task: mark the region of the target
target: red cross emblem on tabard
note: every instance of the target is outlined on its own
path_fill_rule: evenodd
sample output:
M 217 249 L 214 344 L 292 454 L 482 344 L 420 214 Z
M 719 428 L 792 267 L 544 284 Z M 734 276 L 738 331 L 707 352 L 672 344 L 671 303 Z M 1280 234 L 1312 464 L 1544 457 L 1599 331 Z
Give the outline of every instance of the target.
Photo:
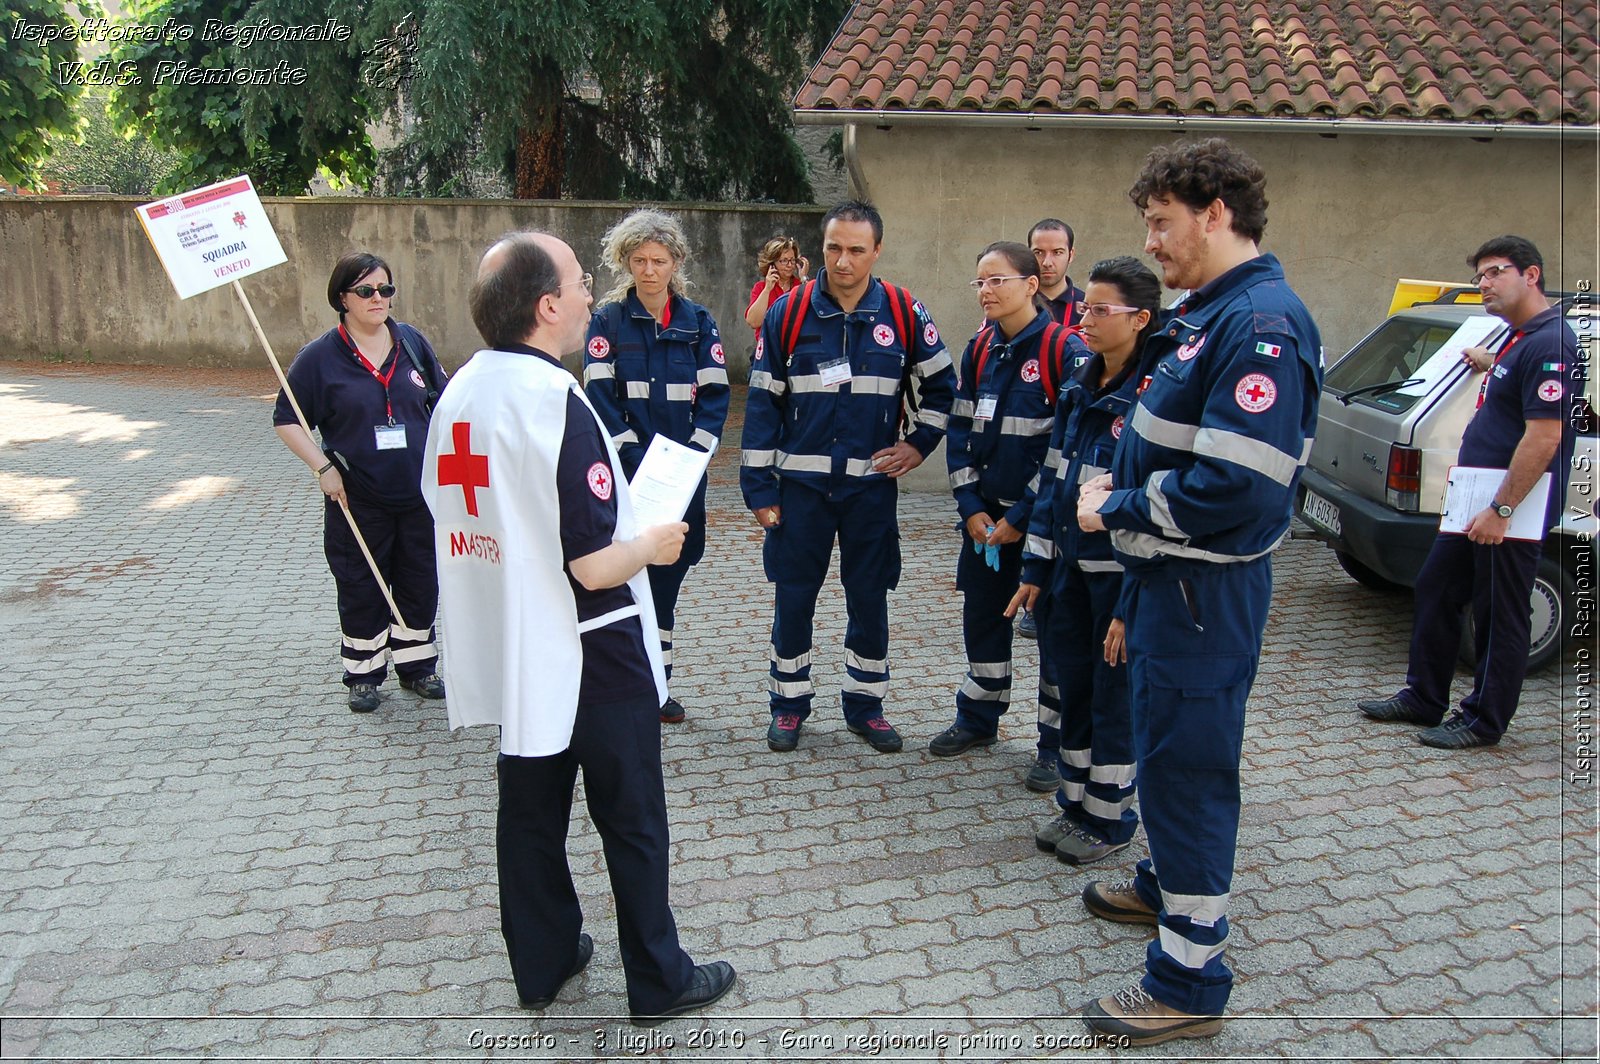
M 471 516 L 478 516 L 476 488 L 489 488 L 489 466 L 487 454 L 475 455 L 471 453 L 470 435 L 471 431 L 470 423 L 458 422 L 451 425 L 454 453 L 438 455 L 438 482 L 440 486 L 458 485 L 462 488 L 466 509 Z

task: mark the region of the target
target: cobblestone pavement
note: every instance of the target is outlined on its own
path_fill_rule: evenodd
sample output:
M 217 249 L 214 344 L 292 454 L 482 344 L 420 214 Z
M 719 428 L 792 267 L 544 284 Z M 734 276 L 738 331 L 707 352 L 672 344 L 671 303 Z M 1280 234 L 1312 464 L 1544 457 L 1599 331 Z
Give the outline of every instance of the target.
M 342 704 L 333 590 L 320 554 L 317 493 L 269 429 L 269 377 L 0 364 L 0 619 L 5 635 L 0 794 L 0 1048 L 6 1058 L 481 1059 L 702 1058 L 1002 1060 L 1086 1055 L 1074 1009 L 1125 984 L 1140 969 L 1142 930 L 1087 918 L 1077 896 L 1090 877 L 1035 851 L 1030 832 L 1053 808 L 1020 786 L 1035 732 L 1029 706 L 1007 715 L 999 745 L 950 760 L 930 757 L 926 742 L 949 723 L 961 674 L 953 508 L 940 496 L 902 499 L 907 574 L 892 599 L 894 680 L 888 715 L 909 738 L 903 754 L 878 755 L 844 729 L 837 707 L 844 606 L 835 585 L 819 609 L 819 708 L 794 755 L 766 750 L 764 683 L 770 599 L 726 451 L 716 468 L 708 559 L 688 581 L 677 649 L 686 723 L 666 730 L 664 750 L 674 844 L 673 899 L 684 944 L 698 960 L 730 959 L 741 982 L 711 1013 L 642 1033 L 627 1026 L 612 906 L 598 839 L 580 801 L 569 850 L 597 950 L 593 964 L 542 1017 L 518 1010 L 499 934 L 493 844 L 495 737 L 486 729 L 450 734 L 441 709 L 389 686 L 380 712 L 357 718 Z M 1320 544 L 1294 541 L 1277 559 L 1277 595 L 1244 743 L 1246 798 L 1232 906 L 1233 1013 L 1219 1038 L 1119 1054 L 1174 1059 L 1594 1059 L 1596 1047 L 1596 805 L 1593 784 L 1571 781 L 1578 745 L 1568 715 L 1591 695 L 1575 659 L 1530 679 L 1512 735 L 1497 749 L 1449 755 L 1417 746 L 1411 728 L 1362 724 L 1353 700 L 1390 691 L 1403 677 L 1409 603 L 1350 583 Z M 1021 643 L 1018 688 L 1031 684 L 1035 650 Z

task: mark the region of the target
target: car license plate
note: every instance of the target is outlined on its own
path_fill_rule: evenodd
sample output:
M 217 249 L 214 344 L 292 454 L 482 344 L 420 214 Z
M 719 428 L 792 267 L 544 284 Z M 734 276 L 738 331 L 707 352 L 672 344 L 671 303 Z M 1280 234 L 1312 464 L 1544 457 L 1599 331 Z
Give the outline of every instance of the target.
M 1337 535 L 1342 535 L 1342 526 L 1338 507 L 1328 500 L 1308 490 L 1306 493 L 1302 508 L 1303 515 L 1317 525 Z

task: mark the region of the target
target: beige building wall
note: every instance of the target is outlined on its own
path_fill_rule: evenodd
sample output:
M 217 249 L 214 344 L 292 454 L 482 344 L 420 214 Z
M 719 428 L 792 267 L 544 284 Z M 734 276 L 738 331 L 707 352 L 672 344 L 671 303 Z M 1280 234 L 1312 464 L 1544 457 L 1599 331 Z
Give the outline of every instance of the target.
M 138 200 L 118 197 L 5 197 L 0 206 L 0 358 L 112 363 L 214 366 L 261 366 L 265 358 L 230 285 L 179 301 L 133 213 Z M 393 313 L 424 331 L 448 367 L 455 367 L 482 344 L 469 316 L 468 294 L 480 254 L 496 237 L 515 228 L 536 227 L 558 234 L 574 246 L 584 267 L 595 272 L 597 297 L 611 287 L 612 276 L 598 265 L 601 234 L 635 204 L 338 198 L 267 198 L 264 202 L 289 261 L 241 282 L 270 340 L 285 366 L 300 347 L 338 322 L 326 299 L 327 278 L 336 259 L 350 249 L 369 249 L 392 263 L 400 291 Z M 696 285 L 689 296 L 707 305 L 723 330 L 730 372 L 745 378 L 754 335 L 743 321 L 760 244 L 777 232 L 794 233 L 814 262 L 819 259 L 821 211 L 813 207 L 669 206 L 685 224 L 692 255 L 687 267 Z
M 1581 279 L 1597 279 L 1597 148 L 1595 140 L 1468 139 L 1439 137 L 1270 133 L 1228 137 L 1257 158 L 1266 171 L 1269 208 L 1263 250 L 1276 254 L 1318 323 L 1330 361 L 1347 350 L 1382 319 L 1398 277 L 1463 281 L 1469 274 L 1463 258 L 1489 237 L 1512 232 L 1534 240 L 1546 258 L 1550 285 L 1570 289 Z M 858 127 L 857 142 L 862 173 L 886 223 L 879 274 L 907 287 L 925 302 L 956 358 L 981 317 L 968 284 L 981 248 L 995 239 L 1023 240 L 1030 225 L 1043 216 L 1061 217 L 1078 235 L 1072 277 L 1081 284 L 1095 260 L 1119 254 L 1143 255 L 1143 225 L 1126 194 L 1148 150 L 1177 136 L 1136 131 L 1038 130 L 998 127 L 907 125 L 888 128 Z M 942 451 L 914 474 L 914 487 L 937 490 L 943 473 Z

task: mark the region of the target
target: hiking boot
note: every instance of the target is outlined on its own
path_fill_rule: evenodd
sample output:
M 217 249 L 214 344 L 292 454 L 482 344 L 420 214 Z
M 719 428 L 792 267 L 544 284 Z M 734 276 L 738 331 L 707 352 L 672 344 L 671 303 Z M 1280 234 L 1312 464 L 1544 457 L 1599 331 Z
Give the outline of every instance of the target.
M 1082 900 L 1087 910 L 1094 916 L 1114 922 L 1140 924 L 1154 926 L 1158 924 L 1157 913 L 1146 904 L 1135 889 L 1134 881 L 1130 879 L 1126 883 L 1113 885 L 1103 881 L 1095 881 L 1086 886 L 1082 893 Z
M 1025 787 L 1031 791 L 1042 793 L 1052 793 L 1059 787 L 1060 779 L 1056 756 L 1052 754 L 1040 754 L 1025 776 L 1024 781 Z
M 369 713 L 374 711 L 379 707 L 380 701 L 377 684 L 368 683 L 349 684 L 348 693 L 348 706 L 351 711 L 357 713 Z
M 670 724 L 675 724 L 683 722 L 686 716 L 684 708 L 679 701 L 670 696 L 660 708 L 660 722 Z
M 1222 1017 L 1187 1014 L 1155 1001 L 1138 982 L 1111 995 L 1089 1003 L 1081 1015 L 1082 1021 L 1094 1034 L 1116 1039 L 1130 1046 L 1153 1045 L 1179 1038 L 1210 1037 L 1220 1033 L 1223 1023 Z
M 1079 829 L 1080 824 L 1069 814 L 1064 812 L 1036 831 L 1034 837 L 1039 850 L 1046 853 L 1055 853 L 1058 842 Z
M 1074 831 L 1062 838 L 1055 847 L 1056 856 L 1064 863 L 1079 865 L 1093 863 L 1129 847 L 1130 841 L 1115 843 L 1108 842 L 1092 829 L 1081 825 Z
M 1419 733 L 1419 740 L 1423 745 L 1440 749 L 1454 750 L 1496 745 L 1500 739 L 1484 736 L 1472 730 L 1465 717 L 1460 714 L 1456 714 L 1438 726 L 1429 728 Z
M 435 673 L 413 679 L 400 678 L 399 683 L 401 687 L 412 691 L 424 699 L 437 700 L 445 698 L 446 693 L 442 679 Z
M 848 731 L 864 737 L 869 744 L 879 752 L 899 752 L 903 747 L 902 737 L 881 715 L 866 719 L 861 725 L 847 724 Z
M 790 752 L 797 748 L 802 719 L 796 714 L 779 714 L 774 717 L 767 733 L 767 740 L 770 749 L 777 752 Z

